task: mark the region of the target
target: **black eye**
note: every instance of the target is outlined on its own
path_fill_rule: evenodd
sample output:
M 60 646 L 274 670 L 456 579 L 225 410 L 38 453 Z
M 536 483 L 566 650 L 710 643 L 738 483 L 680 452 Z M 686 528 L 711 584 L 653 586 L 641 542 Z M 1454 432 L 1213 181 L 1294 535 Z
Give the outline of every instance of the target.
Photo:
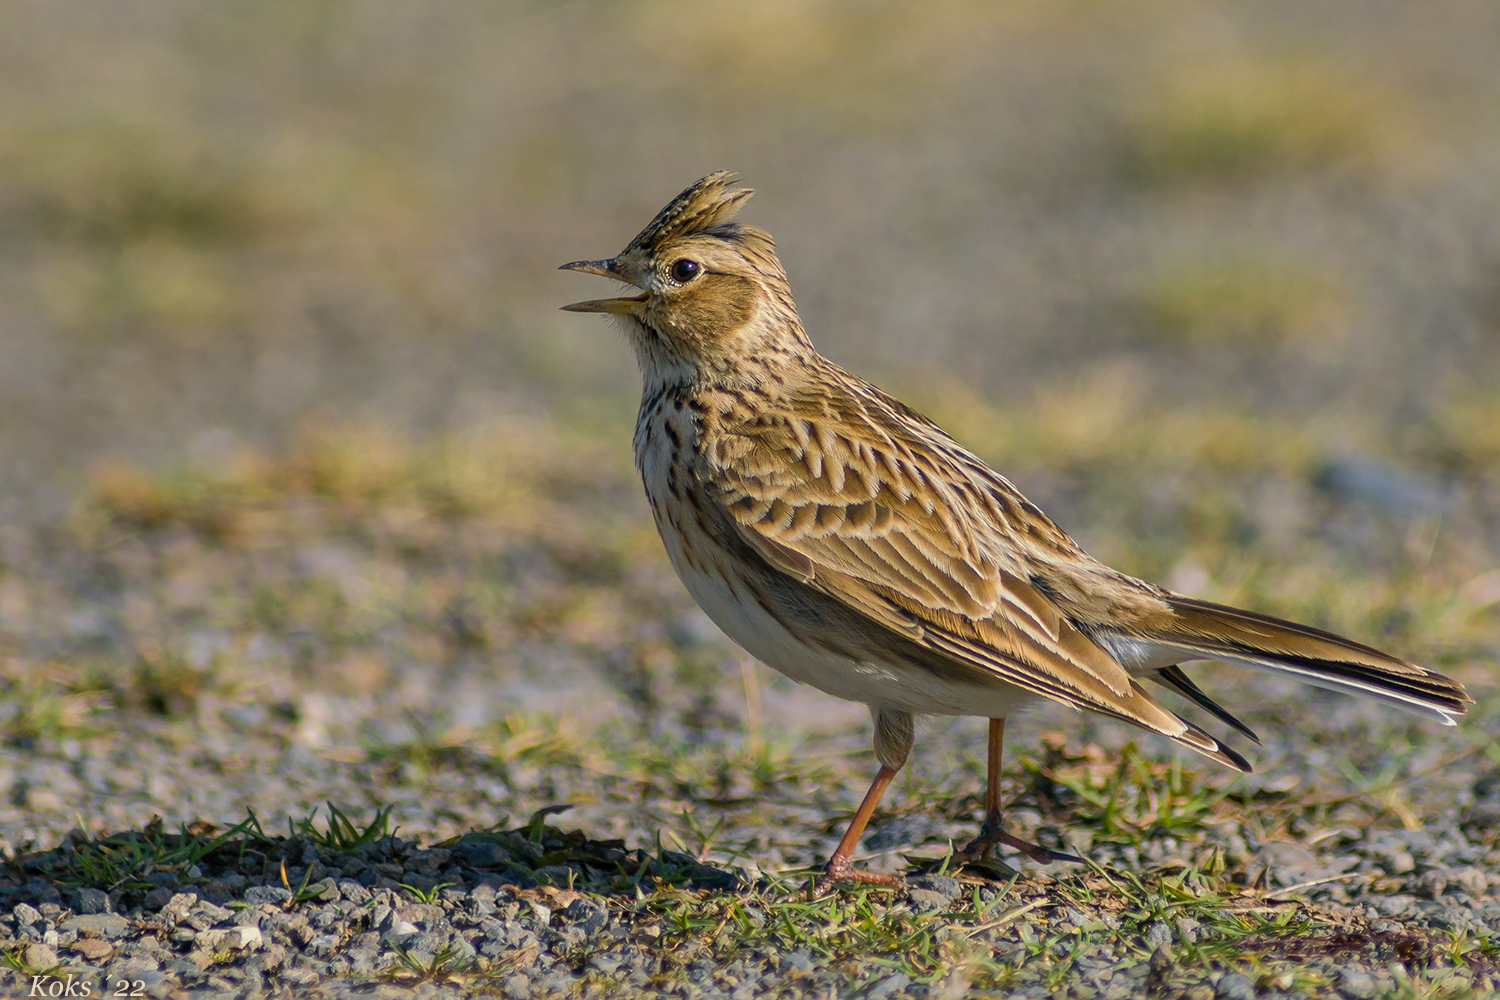
M 671 265 L 670 272 L 673 279 L 680 283 L 685 283 L 698 275 L 701 269 L 699 264 L 692 260 L 684 258 L 676 261 Z

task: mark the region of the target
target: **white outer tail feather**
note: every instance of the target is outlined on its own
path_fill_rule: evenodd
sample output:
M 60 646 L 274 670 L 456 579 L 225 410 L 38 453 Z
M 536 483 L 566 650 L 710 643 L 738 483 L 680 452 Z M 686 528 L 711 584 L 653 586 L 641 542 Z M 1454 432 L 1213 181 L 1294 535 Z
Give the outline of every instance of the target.
M 1187 658 L 1214 660 L 1245 667 L 1269 674 L 1288 677 L 1309 685 L 1327 690 L 1369 697 L 1410 713 L 1436 720 L 1447 726 L 1456 726 L 1456 714 L 1453 710 L 1442 707 L 1410 694 L 1401 693 L 1371 682 L 1332 676 L 1315 668 L 1271 659 L 1258 659 L 1182 646 L 1176 648 Z
M 1171 643 L 1115 634 L 1100 634 L 1096 638 L 1130 673 L 1138 675 L 1191 660 L 1207 660 L 1226 663 L 1296 680 L 1309 685 L 1337 692 L 1372 698 L 1407 712 L 1438 721 L 1447 726 L 1457 726 L 1456 717 L 1461 713 L 1408 693 L 1397 691 L 1370 681 L 1334 676 L 1307 665 L 1292 663 L 1270 657 L 1254 657 L 1184 644 Z

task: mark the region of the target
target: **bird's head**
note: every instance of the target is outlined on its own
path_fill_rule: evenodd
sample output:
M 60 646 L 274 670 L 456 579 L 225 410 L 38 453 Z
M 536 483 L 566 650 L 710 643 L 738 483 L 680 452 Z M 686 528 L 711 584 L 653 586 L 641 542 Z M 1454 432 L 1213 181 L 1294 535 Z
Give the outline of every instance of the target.
M 753 190 L 730 187 L 736 177 L 724 170 L 706 176 L 675 197 L 615 258 L 570 262 L 561 268 L 613 278 L 640 290 L 635 295 L 579 302 L 563 307 L 566 311 L 606 313 L 622 319 L 647 380 L 692 379 L 732 374 L 744 360 L 767 353 L 812 351 L 793 306 L 787 280 L 768 233 L 733 220 Z

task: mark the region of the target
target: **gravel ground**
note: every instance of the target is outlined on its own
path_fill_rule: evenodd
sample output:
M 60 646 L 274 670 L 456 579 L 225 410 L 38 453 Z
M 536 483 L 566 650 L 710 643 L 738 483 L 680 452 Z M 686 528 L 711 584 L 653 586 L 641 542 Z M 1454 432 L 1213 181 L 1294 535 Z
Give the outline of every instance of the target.
M 0 947 L 13 957 L 2 981 L 9 989 L 28 988 L 35 975 L 102 986 L 124 981 L 152 996 L 378 996 L 495 994 L 517 998 L 578 995 L 825 996 L 854 987 L 864 997 L 960 997 L 975 974 L 965 962 L 918 983 L 883 954 L 828 964 L 805 947 L 743 946 L 728 962 L 714 938 L 664 918 L 661 898 L 736 901 L 747 914 L 792 898 L 785 883 L 702 863 L 680 852 L 626 851 L 622 841 L 595 841 L 537 818 L 514 831 L 477 833 L 430 847 L 389 834 L 357 846 L 323 847 L 309 837 L 265 837 L 255 830 L 199 831 L 176 842 L 210 846 L 186 868 L 137 869 L 124 887 L 70 886 L 53 880 L 110 843 L 86 843 L 81 831 L 56 851 L 28 856 L 8 868 L 1 890 Z M 1320 981 L 1318 995 L 1363 998 L 1391 994 L 1406 967 L 1448 972 L 1446 988 L 1488 995 L 1499 972 L 1486 949 L 1454 967 L 1454 941 L 1465 934 L 1486 945 L 1500 923 L 1499 856 L 1464 832 L 1476 823 L 1488 829 L 1500 807 L 1498 797 L 1474 805 L 1461 823 L 1434 823 L 1419 831 L 1335 830 L 1316 847 L 1228 835 L 1264 865 L 1264 883 L 1221 899 L 1224 912 L 1270 914 L 1285 923 L 1274 941 L 1239 940 L 1239 949 L 1276 954 L 1259 974 L 1197 959 L 1219 931 L 1192 916 L 1143 921 L 1113 888 L 1126 877 L 1113 864 L 1142 869 L 1137 853 L 1160 859 L 1175 852 L 1175 842 L 1159 838 L 1121 851 L 1092 851 L 1105 866 L 1022 878 L 914 876 L 904 891 L 880 894 L 885 918 L 907 913 L 937 940 L 1009 965 L 1007 996 L 1250 998 L 1296 996 Z M 1049 956 L 1069 956 L 1071 975 L 1059 983 Z M 1158 878 L 1184 862 L 1151 866 Z
M 152 995 L 442 993 L 446 995 L 937 996 L 1371 996 L 1484 995 L 1500 918 L 1500 769 L 1489 751 L 1499 706 L 1487 686 L 1496 624 L 1460 506 L 1417 570 L 1397 562 L 1386 574 L 1317 559 L 1329 535 L 1381 538 L 1382 514 L 1329 503 L 1314 479 L 1288 481 L 1314 528 L 1283 575 L 1258 577 L 1255 593 L 1293 595 L 1285 610 L 1355 632 L 1380 627 L 1395 648 L 1439 648 L 1443 667 L 1475 683 L 1479 703 L 1463 727 L 1450 731 L 1355 700 L 1208 668 L 1199 676 L 1262 733 L 1253 776 L 1220 773 L 1099 719 L 1044 708 L 1011 724 L 1005 794 L 1012 831 L 1086 856 L 1093 864 L 943 873 L 948 845 L 971 837 L 979 821 L 984 727 L 973 719 L 930 723 L 863 843 L 869 867 L 911 875 L 907 891 L 851 890 L 812 904 L 801 898 L 808 868 L 826 859 L 873 771 L 866 714 L 745 663 L 701 618 L 666 569 L 621 455 L 593 440 L 534 423 L 413 449 L 369 436 L 315 439 L 278 461 L 248 455 L 236 469 L 163 476 L 111 472 L 58 527 L 6 534 L 0 589 L 0 757 L 1 957 L 12 990 L 37 982 L 127 982 Z M 1236 477 L 1261 474 L 1253 463 L 1181 491 L 1196 497 L 1245 496 Z M 1133 470 L 1156 481 L 1182 473 L 1153 457 Z M 1124 476 L 1105 486 L 1128 503 L 1148 492 Z

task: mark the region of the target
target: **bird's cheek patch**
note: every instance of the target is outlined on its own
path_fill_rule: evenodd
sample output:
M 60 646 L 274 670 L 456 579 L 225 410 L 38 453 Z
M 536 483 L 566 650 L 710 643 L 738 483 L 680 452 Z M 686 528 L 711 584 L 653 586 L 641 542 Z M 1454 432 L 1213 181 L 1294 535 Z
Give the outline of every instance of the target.
M 717 343 L 750 320 L 754 313 L 754 293 L 749 283 L 742 278 L 726 275 L 711 275 L 702 278 L 692 296 L 679 304 L 673 325 L 687 335 L 705 344 Z

